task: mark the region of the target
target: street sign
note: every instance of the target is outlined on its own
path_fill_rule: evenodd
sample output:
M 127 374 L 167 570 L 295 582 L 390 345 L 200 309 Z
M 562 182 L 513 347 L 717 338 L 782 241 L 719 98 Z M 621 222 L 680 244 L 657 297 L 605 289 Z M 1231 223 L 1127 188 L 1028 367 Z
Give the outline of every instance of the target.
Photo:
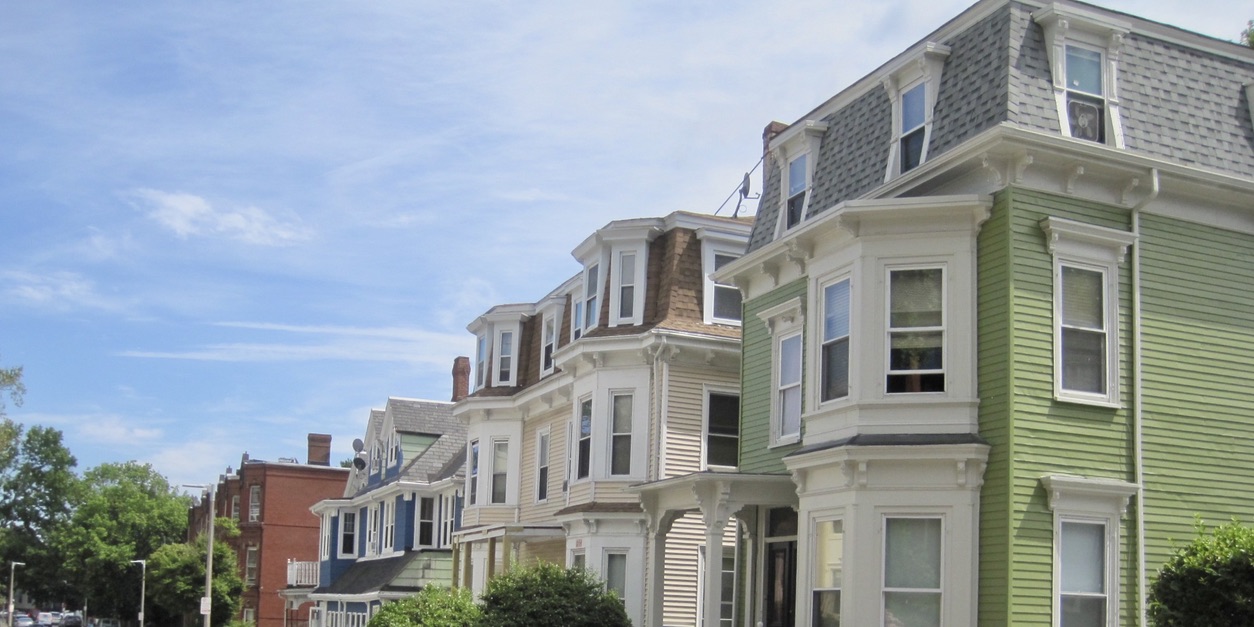
M 200 614 L 208 616 L 210 613 L 211 601 L 210 597 L 201 597 L 200 608 Z

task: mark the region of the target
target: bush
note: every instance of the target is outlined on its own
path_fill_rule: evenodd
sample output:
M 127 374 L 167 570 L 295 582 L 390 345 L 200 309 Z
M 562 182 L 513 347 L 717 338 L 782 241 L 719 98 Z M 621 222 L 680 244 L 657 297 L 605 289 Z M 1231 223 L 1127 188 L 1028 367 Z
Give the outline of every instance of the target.
M 424 587 L 416 596 L 399 601 L 385 604 L 369 622 L 367 627 L 475 627 L 482 613 L 467 589 L 451 589 L 432 586 Z
M 616 594 L 606 591 L 602 582 L 582 569 L 566 569 L 553 564 L 542 563 L 535 566 L 517 569 L 496 577 L 489 582 L 482 598 L 483 615 L 480 627 L 531 627 L 543 625 L 569 627 L 630 627 L 631 623 L 627 616 L 622 602 Z
M 1199 520 L 1195 541 L 1181 549 L 1163 566 L 1149 591 L 1149 616 L 1155 627 L 1230 627 L 1248 625 L 1254 613 L 1254 529 L 1244 527 L 1235 521 L 1217 528 L 1208 536 Z

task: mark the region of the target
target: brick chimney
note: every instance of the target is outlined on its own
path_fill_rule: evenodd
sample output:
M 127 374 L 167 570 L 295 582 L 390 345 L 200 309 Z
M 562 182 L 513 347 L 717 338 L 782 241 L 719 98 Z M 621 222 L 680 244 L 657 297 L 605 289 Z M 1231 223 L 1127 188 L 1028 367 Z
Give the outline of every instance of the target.
M 309 465 L 329 466 L 331 442 L 333 437 L 328 434 L 309 433 L 307 437 L 308 444 L 307 461 Z
M 769 149 L 770 142 L 777 136 L 788 128 L 788 125 L 782 122 L 777 121 L 773 121 L 764 128 L 763 135 L 763 153 L 765 154 Z
M 457 356 L 454 361 L 452 371 L 453 384 L 452 395 L 452 402 L 457 402 L 468 396 L 471 369 L 469 357 L 463 356 Z

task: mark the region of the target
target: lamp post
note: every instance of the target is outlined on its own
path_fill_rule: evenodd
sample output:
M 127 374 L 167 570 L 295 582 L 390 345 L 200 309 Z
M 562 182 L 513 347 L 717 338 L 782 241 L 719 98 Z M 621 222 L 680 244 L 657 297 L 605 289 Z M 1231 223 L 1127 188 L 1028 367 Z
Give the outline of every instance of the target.
M 140 610 L 138 615 L 140 627 L 144 627 L 145 623 L 145 611 L 146 589 L 146 560 L 139 559 L 141 560 L 131 560 L 132 565 L 133 564 L 137 563 L 141 565 L 141 603 Z
M 216 503 L 214 499 L 214 484 L 184 484 L 184 487 L 195 488 L 201 488 L 207 492 L 207 506 L 208 518 L 207 547 L 205 585 L 205 594 L 201 601 L 201 612 L 204 617 L 204 627 L 211 627 L 212 572 L 213 564 L 214 530 L 214 520 L 216 516 Z
M 15 568 L 18 566 L 26 566 L 24 562 L 11 561 L 8 601 L 7 606 L 7 619 L 8 627 L 13 627 L 14 597 L 14 588 Z

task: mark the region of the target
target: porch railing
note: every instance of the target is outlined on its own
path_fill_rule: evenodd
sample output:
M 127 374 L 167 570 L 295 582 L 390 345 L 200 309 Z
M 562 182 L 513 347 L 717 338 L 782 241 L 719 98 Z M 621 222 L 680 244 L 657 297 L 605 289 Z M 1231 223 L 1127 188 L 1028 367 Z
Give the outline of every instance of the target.
M 316 587 L 319 583 L 319 562 L 300 561 L 296 561 L 289 559 L 287 563 L 287 585 L 290 587 Z

